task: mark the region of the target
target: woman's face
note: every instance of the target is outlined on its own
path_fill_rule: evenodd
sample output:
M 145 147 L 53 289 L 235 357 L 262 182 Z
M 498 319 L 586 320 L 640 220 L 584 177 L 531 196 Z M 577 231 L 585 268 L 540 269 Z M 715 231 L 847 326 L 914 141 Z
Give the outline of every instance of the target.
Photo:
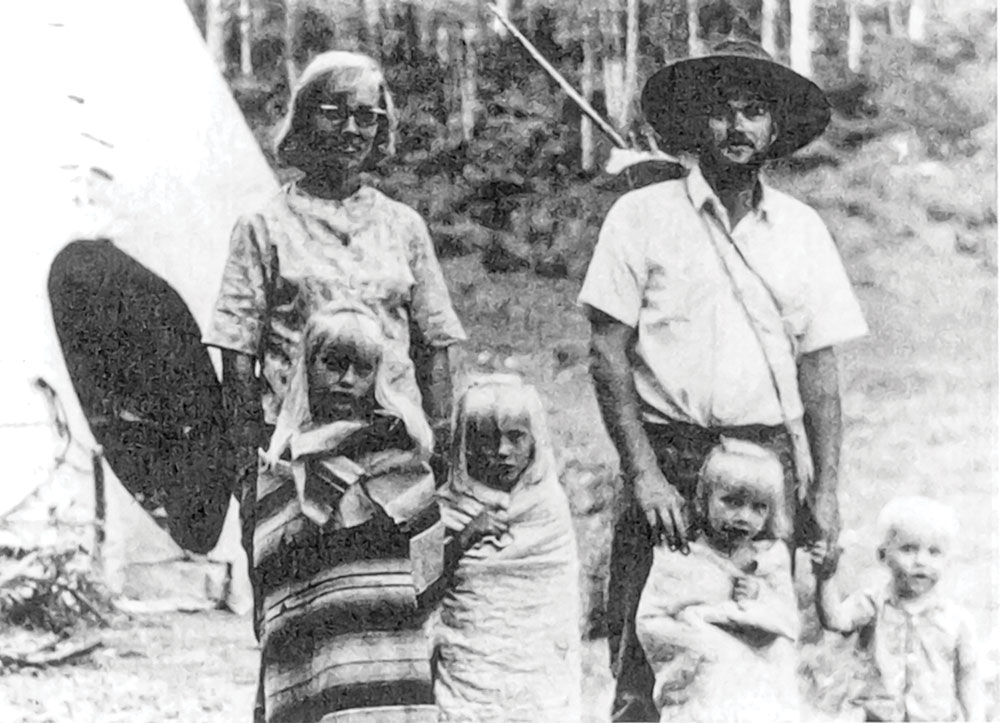
M 318 347 L 308 366 L 308 380 L 310 407 L 314 421 L 321 422 L 356 418 L 364 416 L 374 407 L 374 388 L 381 352 L 377 344 L 359 334 L 346 334 Z
M 498 418 L 492 417 L 469 420 L 467 431 L 467 471 L 471 477 L 494 488 L 509 492 L 516 484 L 532 461 L 534 454 L 534 440 L 527 417 Z
M 347 171 L 359 170 L 372 152 L 380 118 L 385 116 L 385 111 L 381 106 L 381 94 L 378 77 L 370 73 L 357 72 L 352 76 L 332 74 L 327 82 L 318 92 L 306 125 L 309 135 L 311 164 L 324 167 L 332 165 Z

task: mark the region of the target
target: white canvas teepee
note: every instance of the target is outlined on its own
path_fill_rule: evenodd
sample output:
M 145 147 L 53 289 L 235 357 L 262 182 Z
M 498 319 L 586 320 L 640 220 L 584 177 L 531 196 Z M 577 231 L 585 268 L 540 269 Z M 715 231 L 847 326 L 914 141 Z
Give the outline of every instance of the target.
M 278 185 L 217 68 L 213 64 L 183 0 L 80 0 L 61 3 L 30 3 L 10 25 L 20 34 L 23 63 L 9 68 L 11 96 L 22 101 L 7 136 L 14 149 L 8 178 L 13 180 L 13 199 L 8 195 L 12 235 L 6 239 L 7 282 L 0 284 L 6 351 L 0 357 L 0 451 L 5 468 L 0 480 L 0 516 L 10 512 L 38 534 L 59 535 L 75 530 L 86 544 L 94 514 L 93 480 L 87 452 L 95 443 L 74 391 L 54 328 L 46 284 L 53 259 L 70 240 L 103 236 L 175 287 L 202 328 L 211 310 L 227 253 L 230 230 L 237 216 L 262 204 Z M 181 552 L 107 470 L 106 541 L 103 550 L 105 571 L 111 588 L 121 587 L 123 570 L 131 563 L 176 558 Z M 210 557 L 233 562 L 235 596 L 247 603 L 246 562 L 241 551 L 234 503 L 218 545 Z M 33 381 L 42 377 L 60 397 L 76 444 L 62 465 L 54 461 L 59 449 L 44 396 Z

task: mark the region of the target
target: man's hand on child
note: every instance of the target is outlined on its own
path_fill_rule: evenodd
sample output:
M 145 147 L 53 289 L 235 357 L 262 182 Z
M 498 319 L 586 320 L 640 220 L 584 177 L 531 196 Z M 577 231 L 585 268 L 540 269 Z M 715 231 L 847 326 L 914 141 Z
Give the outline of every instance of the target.
M 751 577 L 746 575 L 741 575 L 735 578 L 733 594 L 733 600 L 739 602 L 745 600 L 753 600 L 757 598 L 759 593 L 759 582 Z

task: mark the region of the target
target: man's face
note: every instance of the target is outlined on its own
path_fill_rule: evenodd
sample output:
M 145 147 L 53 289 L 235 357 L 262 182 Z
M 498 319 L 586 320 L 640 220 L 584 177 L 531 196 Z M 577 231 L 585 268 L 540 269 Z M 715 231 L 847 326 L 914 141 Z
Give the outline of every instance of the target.
M 741 90 L 729 90 L 722 93 L 722 98 L 710 108 L 708 120 L 708 136 L 705 150 L 713 156 L 715 160 L 734 165 L 759 165 L 765 160 L 767 153 L 777 136 L 777 132 L 769 105 L 756 95 Z
M 932 590 L 939 580 L 947 560 L 948 541 L 922 530 L 894 530 L 887 543 L 879 549 L 879 558 L 888 568 L 892 575 L 894 588 L 899 596 L 905 598 L 913 598 L 922 596 Z

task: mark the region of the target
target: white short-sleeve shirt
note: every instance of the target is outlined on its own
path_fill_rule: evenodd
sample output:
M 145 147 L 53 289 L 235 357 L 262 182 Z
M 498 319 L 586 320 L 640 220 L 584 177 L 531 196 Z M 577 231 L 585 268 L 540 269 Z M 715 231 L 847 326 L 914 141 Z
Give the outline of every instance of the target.
M 655 184 L 623 195 L 606 216 L 578 301 L 638 330 L 633 375 L 647 421 L 679 420 L 707 427 L 755 424 L 776 425 L 802 414 L 801 399 L 784 400 L 784 413 L 778 399 L 767 360 L 786 388 L 797 389 L 797 356 L 864 336 L 868 329 L 836 247 L 822 219 L 811 207 L 761 183 L 757 207 L 730 229 L 728 215 L 697 168 L 687 178 Z M 722 223 L 753 270 L 748 269 L 723 234 L 710 224 Z M 730 273 L 740 286 L 747 311 L 734 293 Z M 751 327 L 747 309 L 757 322 Z M 768 346 L 768 358 L 760 346 Z

